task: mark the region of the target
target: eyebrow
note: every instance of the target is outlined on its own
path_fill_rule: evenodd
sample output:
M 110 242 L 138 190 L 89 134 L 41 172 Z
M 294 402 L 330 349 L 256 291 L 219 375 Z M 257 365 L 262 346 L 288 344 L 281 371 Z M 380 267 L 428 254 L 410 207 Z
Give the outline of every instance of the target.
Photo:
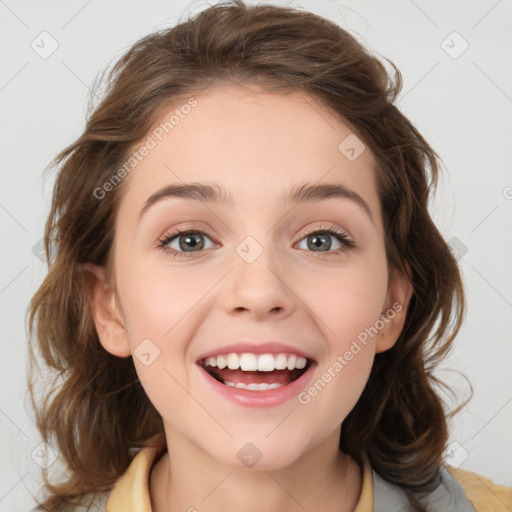
M 139 215 L 139 221 L 150 207 L 163 200 L 174 197 L 210 203 L 218 203 L 233 208 L 235 204 L 234 195 L 216 183 L 209 184 L 193 182 L 185 184 L 171 184 L 153 193 L 146 201 Z M 295 185 L 282 199 L 284 205 L 313 202 L 334 198 L 339 198 L 352 200 L 363 209 L 374 223 L 372 212 L 368 205 L 362 197 L 354 191 L 341 184 L 334 183 L 316 184 Z

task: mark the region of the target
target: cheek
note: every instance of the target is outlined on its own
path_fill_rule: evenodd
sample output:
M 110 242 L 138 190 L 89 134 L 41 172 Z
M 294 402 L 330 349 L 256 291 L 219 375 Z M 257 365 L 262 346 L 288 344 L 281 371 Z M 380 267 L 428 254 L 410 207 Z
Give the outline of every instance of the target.
M 129 341 L 137 374 L 148 396 L 156 406 L 163 407 L 170 393 L 174 396 L 181 396 L 183 389 L 178 383 L 186 384 L 190 376 L 187 357 L 188 344 L 201 322 L 201 302 L 218 279 L 214 273 L 209 280 L 205 275 L 176 269 L 172 272 L 163 265 L 150 265 L 146 262 L 127 258 L 119 264 L 118 281 L 118 292 L 122 301 L 122 308 L 126 321 Z
M 122 298 L 122 308 L 126 318 L 127 326 L 132 344 L 137 342 L 142 337 L 153 337 L 162 342 L 176 336 L 176 333 L 183 330 L 193 315 L 194 308 L 212 285 L 205 276 L 194 278 L 192 274 L 178 270 L 172 272 L 166 271 L 164 266 L 153 266 L 139 262 L 133 261 L 132 264 L 126 265 L 125 272 L 119 275 L 119 293 Z
M 331 274 L 327 282 L 322 284 L 317 280 L 317 286 L 309 289 L 318 290 L 310 295 L 308 303 L 312 305 L 326 342 L 327 349 L 318 369 L 318 380 L 311 391 L 324 397 L 317 401 L 317 407 L 336 422 L 341 421 L 355 405 L 365 386 L 373 364 L 375 352 L 375 342 L 379 333 L 375 327 L 385 302 L 387 289 L 387 267 L 385 261 L 376 252 L 368 259 L 359 261 L 355 264 Z M 314 399 L 308 394 L 305 401 Z
M 134 365 L 139 379 L 149 399 L 160 413 L 169 407 L 169 397 L 172 396 L 174 402 L 187 404 L 187 395 L 182 386 L 187 387 L 188 372 L 184 362 L 186 357 L 187 341 L 190 337 L 194 313 L 194 306 L 205 292 L 204 280 L 195 286 L 198 290 L 183 278 L 179 278 L 180 273 L 175 272 L 172 281 L 159 269 L 153 268 L 140 262 L 126 260 L 124 273 L 119 272 L 119 293 L 122 298 L 122 303 Z
M 325 328 L 325 337 L 341 349 L 362 331 L 374 325 L 382 311 L 386 298 L 388 281 L 386 262 L 376 257 L 374 261 L 357 261 L 352 265 L 318 276 L 303 289 L 304 296 L 308 298 L 308 302 L 320 319 Z

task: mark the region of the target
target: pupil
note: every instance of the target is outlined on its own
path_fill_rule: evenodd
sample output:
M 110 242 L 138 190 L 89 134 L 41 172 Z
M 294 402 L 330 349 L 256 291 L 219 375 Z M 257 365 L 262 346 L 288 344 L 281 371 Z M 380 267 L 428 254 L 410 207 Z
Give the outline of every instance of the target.
M 195 234 L 191 234 L 183 235 L 180 239 L 180 249 L 186 251 L 187 251 L 188 247 L 184 244 L 190 243 L 193 249 L 197 246 L 198 246 L 200 250 L 204 245 L 204 243 L 201 238 L 197 239 L 196 237 L 202 236 L 198 233 L 193 233 Z
M 318 248 L 322 246 L 322 244 L 326 244 L 327 245 L 326 250 L 330 249 L 331 244 L 329 236 L 320 234 L 320 235 L 316 234 L 312 236 L 313 243 L 311 243 L 309 247 L 309 248 L 316 247 Z

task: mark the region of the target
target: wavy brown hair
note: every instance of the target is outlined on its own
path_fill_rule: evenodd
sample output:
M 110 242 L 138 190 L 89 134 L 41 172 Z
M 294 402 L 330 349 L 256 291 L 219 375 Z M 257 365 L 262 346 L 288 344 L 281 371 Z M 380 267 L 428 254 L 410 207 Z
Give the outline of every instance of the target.
M 339 448 L 359 460 L 360 452 L 365 449 L 374 469 L 386 480 L 404 488 L 416 510 L 424 510 L 415 498 L 435 487 L 448 435 L 448 412 L 437 388 L 441 383 L 432 371 L 448 352 L 463 320 L 465 305 L 463 287 L 456 260 L 429 215 L 428 202 L 438 180 L 440 158 L 394 103 L 402 87 L 401 73 L 392 62 L 393 74 L 349 33 L 331 21 L 302 10 L 268 5 L 248 6 L 237 0 L 212 6 L 168 29 L 153 33 L 136 42 L 95 84 L 105 88 L 100 102 L 90 111 L 83 135 L 57 155 L 49 168 L 58 168 L 44 239 L 49 272 L 30 302 L 28 386 L 37 425 L 43 440 L 57 447 L 67 467 L 67 480 L 52 484 L 44 472 L 48 496 L 38 509 L 58 511 L 90 494 L 109 491 L 132 461 L 136 449 L 164 437 L 162 420 L 138 381 L 132 358 L 117 358 L 102 349 L 91 315 L 88 290 L 82 266 L 86 262 L 112 269 L 112 246 L 115 234 L 115 220 L 124 182 L 99 201 L 94 193 L 123 165 L 132 150 L 145 137 L 163 110 L 214 84 L 258 85 L 264 91 L 279 93 L 299 91 L 320 101 L 352 128 L 377 157 L 376 178 L 386 236 L 386 252 L 390 271 L 409 276 L 413 289 L 403 330 L 393 348 L 376 356 L 369 380 L 356 406 L 343 422 Z M 53 379 L 42 386 L 42 375 L 36 375 L 36 349 Z M 37 399 L 36 382 L 43 395 Z

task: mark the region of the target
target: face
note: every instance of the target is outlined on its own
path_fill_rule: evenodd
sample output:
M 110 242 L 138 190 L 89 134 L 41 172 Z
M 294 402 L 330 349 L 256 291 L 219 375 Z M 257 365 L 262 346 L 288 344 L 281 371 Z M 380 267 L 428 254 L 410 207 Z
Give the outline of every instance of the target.
M 382 220 L 374 170 L 375 160 L 368 146 L 364 150 L 349 127 L 310 97 L 297 92 L 287 95 L 259 92 L 232 85 L 214 88 L 194 97 L 197 102 L 166 135 L 157 130 L 179 106 L 164 112 L 148 136 L 156 143 L 127 176 L 117 216 L 114 255 L 115 295 L 106 287 L 96 295 L 95 322 L 104 349 L 120 357 L 132 356 L 140 381 L 163 420 L 169 445 L 177 438 L 223 464 L 243 466 L 239 451 L 251 441 L 261 455 L 259 468 L 283 468 L 340 431 L 341 423 L 356 403 L 366 383 L 376 352 L 391 348 L 402 328 L 409 288 L 406 282 L 397 278 L 389 283 Z M 294 394 L 279 403 L 260 403 L 250 399 L 263 391 L 245 391 L 246 402 L 227 397 L 228 387 L 213 380 L 197 362 L 206 353 L 221 353 L 232 343 L 251 342 L 257 345 L 274 340 L 309 356 L 308 368 Z M 165 187 L 195 183 L 218 187 L 226 201 L 167 195 L 148 202 L 150 197 Z M 303 187 L 334 185 L 341 193 L 298 199 L 291 196 Z M 101 268 L 94 271 L 102 279 Z

